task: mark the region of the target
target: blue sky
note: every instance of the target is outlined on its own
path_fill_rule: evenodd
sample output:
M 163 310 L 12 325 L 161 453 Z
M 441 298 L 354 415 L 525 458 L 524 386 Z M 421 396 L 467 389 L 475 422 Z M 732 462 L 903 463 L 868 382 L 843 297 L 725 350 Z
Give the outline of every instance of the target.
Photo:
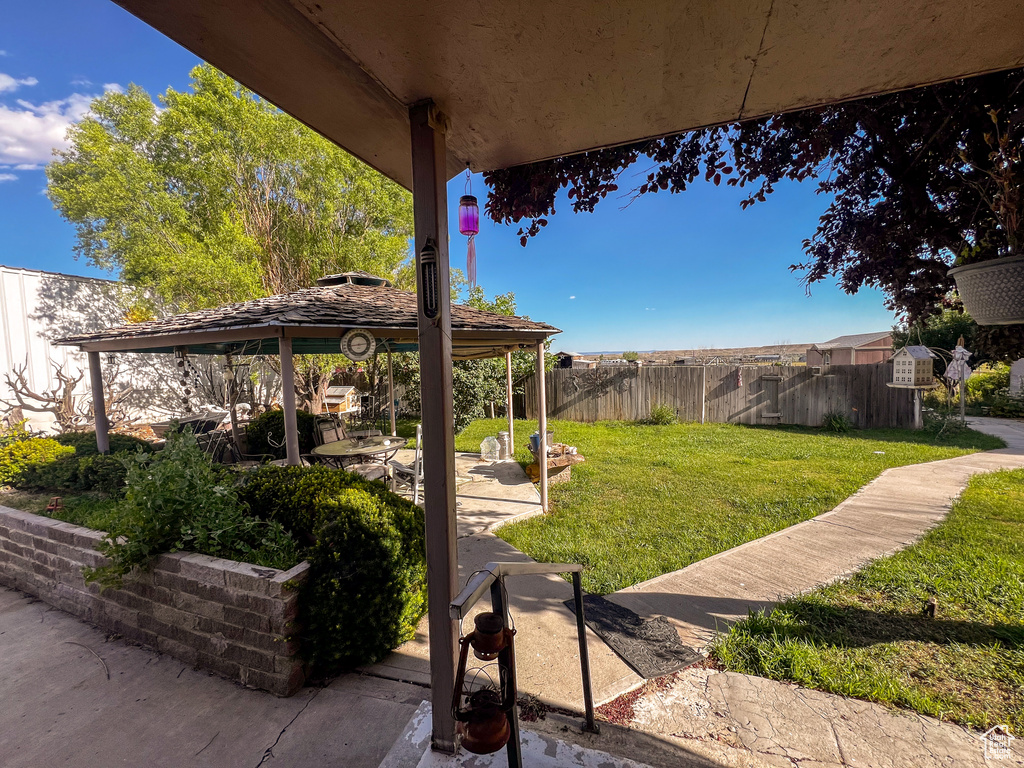
M 477 241 L 479 282 L 489 294 L 514 290 L 521 312 L 564 329 L 555 346 L 575 350 L 668 349 L 823 341 L 836 335 L 887 329 L 894 319 L 875 290 L 848 297 L 831 283 L 815 285 L 809 297 L 790 264 L 801 259 L 801 241 L 812 234 L 826 203 L 809 184 L 783 184 L 765 203 L 740 211 L 740 190 L 700 183 L 681 195 L 647 195 L 626 206 L 627 198 L 606 200 L 593 214 L 573 214 L 564 196 L 548 227 L 526 247 L 520 247 L 516 229 L 483 221 Z M 81 274 L 103 274 L 73 257 L 74 233 L 46 199 L 43 166 L 69 124 L 86 110 L 90 97 L 134 81 L 155 96 L 170 87 L 184 89 L 197 58 L 106 0 L 63 0 L 59 2 L 7 4 L 0 45 L 0 264 Z M 465 266 L 465 238 L 458 234 L 454 212 L 464 184 L 460 177 L 450 182 L 452 266 Z M 619 185 L 625 190 L 642 179 L 642 167 L 629 171 Z M 474 192 L 484 199 L 483 180 L 474 176 Z

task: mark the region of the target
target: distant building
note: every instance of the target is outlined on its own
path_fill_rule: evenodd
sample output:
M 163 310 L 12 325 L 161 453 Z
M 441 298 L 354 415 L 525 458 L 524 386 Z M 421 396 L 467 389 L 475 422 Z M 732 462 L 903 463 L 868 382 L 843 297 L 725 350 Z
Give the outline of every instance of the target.
M 345 414 L 354 412 L 359 410 L 361 393 L 353 386 L 329 386 L 327 390 L 324 403 L 327 411 L 335 413 Z
M 581 353 L 561 351 L 554 354 L 556 355 L 558 368 L 577 369 L 588 369 L 597 367 L 597 361 L 593 360 L 584 359 Z
M 891 331 L 841 336 L 823 343 L 812 345 L 808 351 L 806 361 L 809 366 L 833 365 L 870 364 L 886 362 L 893 356 Z
M 580 353 L 560 351 L 555 354 L 557 361 L 557 367 L 562 368 L 573 368 L 573 360 L 580 357 Z

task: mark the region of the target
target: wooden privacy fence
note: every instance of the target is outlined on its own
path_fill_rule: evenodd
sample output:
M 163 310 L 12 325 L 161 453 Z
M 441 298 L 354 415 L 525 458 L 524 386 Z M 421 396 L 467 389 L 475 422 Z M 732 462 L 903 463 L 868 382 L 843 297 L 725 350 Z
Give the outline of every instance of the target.
M 891 366 L 884 364 L 831 366 L 818 376 L 807 366 L 608 366 L 591 369 L 556 369 L 546 374 L 547 409 L 549 418 L 588 422 L 603 420 L 640 420 L 649 417 L 652 406 L 664 404 L 674 408 L 680 421 L 756 424 L 792 424 L 820 426 L 827 412 L 843 413 L 857 427 L 913 427 L 914 415 L 913 391 L 886 387 L 891 378 Z M 525 382 L 524 417 L 537 419 L 536 379 L 532 377 Z

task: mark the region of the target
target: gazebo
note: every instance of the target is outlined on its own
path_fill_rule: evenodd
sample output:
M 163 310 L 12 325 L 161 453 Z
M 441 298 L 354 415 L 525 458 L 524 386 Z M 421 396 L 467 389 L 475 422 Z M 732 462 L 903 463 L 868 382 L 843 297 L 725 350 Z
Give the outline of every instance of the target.
M 481 171 L 639 141 L 701 127 L 808 108 L 1021 66 L 1024 23 L 1018 0 L 986 0 L 968 5 L 957 0 L 786 0 L 726 0 L 719 2 L 582 3 L 568 0 L 470 4 L 443 1 L 287 0 L 115 0 L 121 6 L 413 192 L 425 455 L 428 598 L 433 606 L 448 605 L 457 593 L 454 474 L 451 418 L 451 362 L 456 344 L 450 330 L 447 181 L 467 167 Z M 455 724 L 449 710 L 454 682 L 458 626 L 442 609 L 430 611 L 433 747 L 450 753 L 455 747 Z
M 300 463 L 295 399 L 293 355 L 300 354 L 338 354 L 340 338 L 355 328 L 373 334 L 377 349 L 387 353 L 391 428 L 394 435 L 395 423 L 392 353 L 418 351 L 416 293 L 393 288 L 389 281 L 359 272 L 325 277 L 317 287 L 64 338 L 57 344 L 74 345 L 88 353 L 98 449 L 103 453 L 110 449 L 103 391 L 100 353 L 124 352 L 230 356 L 237 355 L 276 355 L 280 357 L 287 463 Z M 514 316 L 505 316 L 462 305 L 451 305 L 451 339 L 453 360 L 465 360 L 504 357 L 506 364 L 506 388 L 510 442 L 513 438 L 511 354 L 522 349 L 536 352 L 539 398 L 544 399 L 545 340 L 561 331 L 549 325 Z M 547 466 L 542 460 L 540 489 L 542 508 L 547 508 Z M 542 410 L 538 424 L 542 435 L 546 432 L 546 418 Z M 448 419 L 452 419 L 452 402 L 448 402 Z M 424 373 L 423 387 L 431 386 Z

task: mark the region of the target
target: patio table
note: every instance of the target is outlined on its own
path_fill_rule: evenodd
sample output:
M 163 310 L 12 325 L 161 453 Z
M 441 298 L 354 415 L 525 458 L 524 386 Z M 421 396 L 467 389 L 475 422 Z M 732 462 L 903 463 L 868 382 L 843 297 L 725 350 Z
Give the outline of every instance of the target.
M 368 437 L 348 438 L 317 446 L 312 449 L 312 454 L 331 463 L 337 463 L 340 467 L 347 459 L 358 459 L 375 456 L 381 454 L 395 453 L 406 445 L 407 440 L 399 437 L 387 435 Z M 386 456 L 380 460 L 385 463 L 390 456 Z

